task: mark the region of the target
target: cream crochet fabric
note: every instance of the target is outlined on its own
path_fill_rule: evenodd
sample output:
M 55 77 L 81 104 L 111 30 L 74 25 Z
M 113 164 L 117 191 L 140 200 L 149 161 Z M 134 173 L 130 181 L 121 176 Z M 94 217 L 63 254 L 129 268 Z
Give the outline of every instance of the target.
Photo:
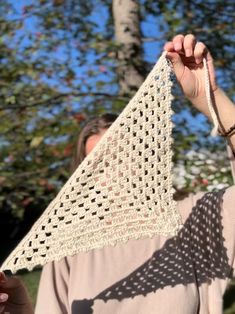
M 66 183 L 30 231 L 10 255 L 1 267 L 2 270 L 10 270 L 14 273 L 18 270 L 24 268 L 31 270 L 36 266 L 80 252 L 102 247 L 137 238 L 150 237 L 156 234 L 175 235 L 181 226 L 181 219 L 179 214 L 176 210 L 176 204 L 173 200 L 172 177 L 172 152 L 171 148 L 172 140 L 171 103 L 173 98 L 171 94 L 171 68 L 164 53 L 136 94 L 90 154 L 85 159 Z

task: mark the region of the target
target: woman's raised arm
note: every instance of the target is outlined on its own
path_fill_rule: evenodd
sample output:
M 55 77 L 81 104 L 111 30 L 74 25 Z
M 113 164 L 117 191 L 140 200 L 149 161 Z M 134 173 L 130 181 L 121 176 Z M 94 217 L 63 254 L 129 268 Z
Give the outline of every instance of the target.
M 219 124 L 220 133 L 226 135 L 235 157 L 235 106 L 231 100 L 227 96 L 218 86 L 216 82 L 215 69 L 214 71 L 213 59 L 205 44 L 197 41 L 194 35 L 189 34 L 185 36 L 181 35 L 175 36 L 172 41 L 165 43 L 165 49 L 167 52 L 167 56 L 172 63 L 176 77 L 185 95 L 197 109 L 206 115 L 211 120 L 212 120 L 210 112 L 208 107 L 205 86 L 205 75 L 203 67 L 203 58 L 206 58 L 211 86 L 211 96 L 216 111 Z

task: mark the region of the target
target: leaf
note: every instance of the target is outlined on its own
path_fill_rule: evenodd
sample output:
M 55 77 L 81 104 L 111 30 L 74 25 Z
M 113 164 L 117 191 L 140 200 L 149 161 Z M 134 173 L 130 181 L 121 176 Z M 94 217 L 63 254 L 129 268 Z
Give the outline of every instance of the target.
M 6 100 L 5 100 L 7 104 L 15 104 L 16 103 L 16 99 L 14 95 L 11 96 L 6 98 Z
M 40 145 L 44 138 L 43 136 L 37 136 L 39 137 L 35 137 L 31 140 L 30 145 L 31 148 L 36 148 Z

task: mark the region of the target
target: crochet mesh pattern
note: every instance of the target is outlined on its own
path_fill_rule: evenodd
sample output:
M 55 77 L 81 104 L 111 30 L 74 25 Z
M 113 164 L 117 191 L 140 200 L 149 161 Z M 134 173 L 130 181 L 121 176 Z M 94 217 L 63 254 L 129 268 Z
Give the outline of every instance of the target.
M 181 219 L 179 214 L 176 210 L 176 204 L 173 200 L 172 177 L 172 126 L 171 117 L 172 113 L 171 104 L 173 98 L 171 94 L 171 67 L 164 53 L 138 91 L 92 151 L 83 161 L 66 183 L 25 237 L 13 251 L 1 267 L 2 270 L 9 270 L 13 273 L 24 268 L 31 270 L 36 266 L 80 252 L 102 247 L 137 238 L 150 237 L 156 234 L 175 235 L 181 226 Z

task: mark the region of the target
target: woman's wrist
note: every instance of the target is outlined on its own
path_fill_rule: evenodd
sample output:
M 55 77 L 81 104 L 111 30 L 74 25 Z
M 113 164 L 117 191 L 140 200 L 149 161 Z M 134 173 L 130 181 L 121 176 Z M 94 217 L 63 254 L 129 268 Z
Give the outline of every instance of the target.
M 233 152 L 234 157 L 235 155 L 235 133 L 233 129 L 233 128 L 235 124 L 235 106 L 234 104 L 221 88 L 219 88 L 212 94 L 213 98 L 212 99 L 214 103 L 215 112 L 216 112 L 219 124 L 219 132 L 225 137 L 229 144 Z
M 205 92 L 204 94 L 199 96 L 193 97 L 188 97 L 188 99 L 192 104 L 195 108 L 205 115 L 211 122 L 212 120 L 212 119 L 208 105 L 208 101 Z M 213 93 L 212 95 L 212 99 L 214 98 Z
M 235 121 L 235 106 L 234 104 L 230 99 L 224 92 L 222 89 L 218 88 L 213 94 L 213 100 L 215 108 L 219 122 L 220 128 L 221 126 L 222 131 L 226 132 L 234 125 Z
M 211 98 L 214 106 L 214 108 L 218 118 L 221 125 L 225 130 L 229 130 L 229 129 L 235 122 L 235 106 L 233 103 L 224 92 L 221 88 L 217 87 L 211 94 Z M 208 105 L 208 103 L 206 95 L 196 97 L 192 98 L 188 98 L 193 105 L 200 111 L 206 115 L 210 121 L 212 120 Z
M 235 122 L 235 105 L 224 92 L 221 88 L 217 87 L 211 94 L 211 98 L 213 103 L 214 109 L 216 113 L 219 124 L 219 130 L 221 134 L 225 134 L 234 126 Z M 212 119 L 208 105 L 206 95 L 204 95 L 188 99 L 196 108 L 207 116 L 210 121 L 212 121 Z M 226 137 L 234 153 L 235 151 L 235 132 L 233 132 L 228 134 L 228 137 Z

